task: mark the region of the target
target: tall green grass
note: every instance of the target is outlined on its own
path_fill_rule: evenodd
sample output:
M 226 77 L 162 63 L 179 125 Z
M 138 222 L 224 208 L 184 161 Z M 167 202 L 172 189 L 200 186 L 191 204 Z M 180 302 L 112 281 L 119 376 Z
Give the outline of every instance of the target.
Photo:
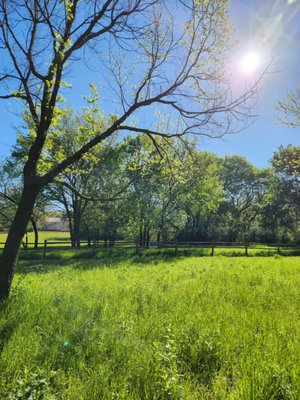
M 95 259 L 101 262 L 104 261 L 114 260 L 114 262 L 118 262 L 122 259 L 126 258 L 138 263 L 143 262 L 148 263 L 157 258 L 161 260 L 175 259 L 189 257 L 211 257 L 211 249 L 196 248 L 186 249 L 180 248 L 176 253 L 175 249 L 168 248 L 150 249 L 140 249 L 137 255 L 135 246 L 121 247 L 123 246 L 104 248 L 102 245 L 94 249 L 85 245 L 79 248 L 73 248 L 69 246 L 63 245 L 56 247 L 47 247 L 46 258 L 44 256 L 44 249 L 42 245 L 37 249 L 30 248 L 26 249 L 21 248 L 19 260 L 31 263 L 34 260 L 41 263 L 58 262 L 62 262 L 78 260 Z M 214 252 L 214 256 L 238 257 L 245 256 L 245 250 L 240 248 L 217 248 Z M 249 249 L 247 257 L 271 257 L 276 256 L 277 250 L 266 246 L 265 248 L 254 249 Z M 293 248 L 291 249 L 282 249 L 280 255 L 285 256 L 293 256 L 300 255 L 300 249 Z M 2 251 L 0 247 L 0 256 Z
M 10 300 L 2 306 L 0 313 L 0 399 L 7 399 L 49 399 L 87 400 L 112 399 L 178 399 L 283 400 L 300 398 L 299 293 L 299 280 L 300 264 L 297 258 L 216 258 L 186 258 L 166 260 L 137 259 L 133 262 L 115 259 L 91 260 L 72 262 L 63 267 L 56 264 L 23 265 L 27 274 L 18 274 Z

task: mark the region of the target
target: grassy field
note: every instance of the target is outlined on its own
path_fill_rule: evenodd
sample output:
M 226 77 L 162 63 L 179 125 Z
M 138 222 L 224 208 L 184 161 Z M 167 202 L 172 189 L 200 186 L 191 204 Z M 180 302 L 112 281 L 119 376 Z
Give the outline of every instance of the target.
M 181 399 L 280 400 L 300 398 L 299 293 L 300 259 L 295 257 L 243 258 L 218 257 L 161 259 L 141 257 L 126 259 L 115 257 L 92 260 L 64 262 L 64 267 L 48 259 L 42 264 L 32 261 L 22 261 L 10 300 L 2 307 L 0 315 L 0 399 L 68 399 L 72 400 L 127 399 Z
M 51 231 L 40 231 L 39 234 L 39 242 L 43 243 L 45 239 L 54 241 L 59 240 L 70 240 L 70 234 L 69 232 Z M 0 243 L 6 242 L 5 241 L 7 236 L 7 232 L 0 232 Z M 32 232 L 28 232 L 28 241 L 32 243 L 34 242 L 34 233 Z
M 81 248 L 71 248 L 70 243 L 70 236 L 69 232 L 52 231 L 43 231 L 39 233 L 39 247 L 36 251 L 34 248 L 34 237 L 33 232 L 28 232 L 28 237 L 29 245 L 27 249 L 21 248 L 21 259 L 25 259 L 44 260 L 44 255 L 43 251 L 44 245 L 44 240 L 48 239 L 47 250 L 47 258 L 54 260 L 77 259 L 82 259 L 94 257 L 94 252 L 92 248 L 88 248 L 86 240 L 83 240 Z M 154 248 L 140 249 L 139 256 L 159 256 L 163 255 L 170 256 L 210 256 L 212 251 L 209 243 L 205 249 L 203 246 L 179 244 L 177 251 L 175 253 L 175 244 L 169 245 L 161 245 L 159 249 Z M 122 257 L 134 254 L 136 246 L 133 240 L 125 243 L 120 241 L 116 243 L 113 248 L 108 247 L 104 249 L 104 242 L 100 241 L 97 250 L 98 258 L 101 258 L 120 253 Z M 223 246 L 217 245 L 214 250 L 214 256 L 220 256 L 236 257 L 245 255 L 245 247 L 240 245 L 235 245 L 233 242 L 233 246 Z M 248 256 L 274 256 L 277 252 L 277 247 L 264 244 L 256 244 L 250 243 L 248 250 Z M 280 255 L 293 256 L 300 255 L 300 245 L 295 245 L 292 247 L 280 247 Z M 6 233 L 0 233 L 0 253 L 4 245 L 6 238 Z
M 87 246 L 87 241 L 83 240 L 81 248 L 71 248 L 70 243 L 70 236 L 69 232 L 49 232 L 39 232 L 39 245 L 38 249 L 34 249 L 33 243 L 34 239 L 33 233 L 29 231 L 29 246 L 25 250 L 21 245 L 21 251 L 20 258 L 24 260 L 39 260 L 43 262 L 44 256 L 44 240 L 48 239 L 47 250 L 47 258 L 54 260 L 79 259 L 94 258 L 94 248 Z M 164 245 L 159 248 L 148 248 L 139 250 L 139 256 L 143 257 L 164 256 L 168 257 L 207 256 L 211 255 L 212 250 L 209 243 L 206 248 L 200 246 L 190 245 L 179 245 L 177 251 L 175 251 L 175 244 Z M 108 247 L 104 249 L 104 242 L 102 241 L 95 250 L 98 258 L 120 255 L 122 257 L 127 256 L 131 257 L 135 253 L 136 247 L 134 241 L 130 242 L 117 242 L 113 248 Z M 221 246 L 217 245 L 214 250 L 214 256 L 220 256 L 236 257 L 245 255 L 245 247 L 240 245 L 233 244 L 233 246 Z M 248 247 L 248 256 L 273 256 L 277 254 L 277 247 L 264 244 L 252 244 Z M 280 254 L 286 256 L 295 256 L 300 255 L 300 245 L 295 245 L 292 247 L 280 247 Z M 6 237 L 6 233 L 0 233 L 0 253 L 3 248 Z

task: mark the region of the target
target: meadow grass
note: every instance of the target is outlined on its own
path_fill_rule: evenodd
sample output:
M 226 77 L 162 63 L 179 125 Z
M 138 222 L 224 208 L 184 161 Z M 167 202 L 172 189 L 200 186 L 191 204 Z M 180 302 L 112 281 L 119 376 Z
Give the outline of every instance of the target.
M 66 240 L 70 240 L 70 233 L 68 232 L 54 231 L 39 231 L 39 243 L 43 243 L 45 239 L 46 240 L 55 241 Z M 7 232 L 0 232 L 0 249 L 3 248 L 3 244 L 6 240 L 7 236 Z M 32 232 L 28 232 L 28 239 L 29 243 L 34 243 L 34 233 Z
M 125 246 L 119 245 L 115 247 L 109 247 L 105 248 L 101 245 L 95 249 L 89 247 L 85 244 L 79 248 L 73 248 L 68 245 L 61 245 L 54 247 L 49 245 L 47 248 L 46 260 L 61 261 L 88 259 L 97 259 L 103 261 L 113 260 L 118 262 L 125 258 L 132 261 L 144 261 L 148 262 L 153 259 L 160 259 L 164 260 L 191 257 L 211 257 L 211 248 L 179 248 L 176 253 L 174 248 L 150 248 L 140 249 L 136 255 L 136 249 L 134 244 Z M 21 248 L 20 256 L 20 260 L 26 260 L 30 261 L 35 260 L 45 263 L 43 245 L 36 249 L 31 248 L 25 249 Z M 258 247 L 248 248 L 248 257 L 253 257 L 262 256 L 267 257 L 276 255 L 277 249 L 273 247 L 263 246 Z M 214 256 L 238 257 L 245 256 L 245 248 L 215 248 Z M 291 256 L 300 255 L 300 248 L 296 248 L 282 249 L 280 254 L 283 256 Z
M 23 261 L 19 272 L 9 301 L 1 306 L 0 323 L 0 399 L 63 399 L 78 400 L 121 399 L 178 399 L 283 400 L 300 398 L 299 293 L 300 261 L 296 257 L 244 258 L 213 257 L 163 259 L 140 257 L 130 259 L 112 257 L 78 261 L 64 261 L 64 265 L 47 260 L 40 265 L 33 261 Z
M 48 240 L 47 251 L 47 257 L 54 260 L 70 258 L 82 259 L 89 258 L 94 254 L 92 248 L 87 246 L 87 241 L 83 240 L 81 248 L 71 248 L 70 243 L 70 233 L 57 231 L 39 231 L 39 248 L 34 250 L 34 232 L 28 232 L 28 237 L 29 245 L 27 249 L 21 248 L 21 259 L 28 259 L 43 260 L 43 248 L 44 240 Z M 132 243 L 119 241 L 113 248 L 108 247 L 104 249 L 104 242 L 101 241 L 96 251 L 102 257 L 106 254 L 116 254 L 118 253 L 130 255 L 135 253 L 135 244 L 132 239 Z M 202 246 L 188 245 L 179 245 L 175 256 L 211 256 L 211 248 L 208 244 L 206 249 Z M 277 247 L 264 244 L 259 244 L 251 243 L 248 249 L 248 256 L 274 256 L 277 252 Z M 221 256 L 237 257 L 245 255 L 245 248 L 239 245 L 236 248 L 233 242 L 232 246 L 225 247 L 223 246 L 217 246 L 214 250 L 214 255 Z M 173 256 L 175 252 L 175 243 L 174 245 L 161 246 L 160 249 L 152 248 L 141 249 L 139 254 L 145 253 L 149 256 L 165 254 L 167 256 Z M 300 248 L 299 244 L 292 247 L 281 247 L 281 255 L 293 256 L 294 255 L 300 255 Z M 2 250 L 7 236 L 7 232 L 0 232 L 0 253 Z

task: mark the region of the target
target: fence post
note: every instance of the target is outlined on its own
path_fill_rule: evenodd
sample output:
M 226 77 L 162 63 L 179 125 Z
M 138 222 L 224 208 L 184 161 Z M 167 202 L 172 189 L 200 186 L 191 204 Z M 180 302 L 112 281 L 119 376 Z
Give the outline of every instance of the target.
M 26 231 L 25 242 L 25 248 L 28 249 L 28 234 Z
M 245 256 L 248 256 L 248 242 L 245 242 Z
M 277 254 L 280 255 L 280 245 L 281 244 L 277 243 Z
M 43 258 L 45 259 L 46 258 L 47 248 L 47 240 L 44 240 L 44 245 Z
M 97 254 L 96 253 L 96 242 L 97 241 L 93 240 L 92 251 L 93 251 L 93 255 Z
M 139 242 L 137 238 L 136 243 L 136 255 L 140 254 L 139 253 Z
M 178 250 L 178 241 L 176 238 L 175 245 L 175 253 L 177 256 Z
M 212 244 L 211 256 L 214 256 L 215 244 L 213 241 Z

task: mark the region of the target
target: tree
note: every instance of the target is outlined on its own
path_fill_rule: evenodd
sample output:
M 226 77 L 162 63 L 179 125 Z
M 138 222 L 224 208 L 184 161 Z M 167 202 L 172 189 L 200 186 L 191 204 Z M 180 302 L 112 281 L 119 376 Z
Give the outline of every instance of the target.
M 202 0 L 172 3 L 172 8 L 177 10 L 182 20 L 176 24 L 167 2 L 156 0 L 108 0 L 80 1 L 0 0 L 0 46 L 2 63 L 0 77 L 2 86 L 1 99 L 20 99 L 32 119 L 34 138 L 29 148 L 23 171 L 23 187 L 18 208 L 10 229 L 0 262 L 0 298 L 8 297 L 18 256 L 19 248 L 39 192 L 64 171 L 87 154 L 94 147 L 115 133 L 127 131 L 144 133 L 155 141 L 155 136 L 183 138 L 188 133 L 219 137 L 237 128 L 236 123 L 244 119 L 248 112 L 247 102 L 257 90 L 257 83 L 241 95 L 233 96 L 221 67 L 224 63 L 224 54 L 228 45 L 227 0 Z M 66 73 L 83 55 L 83 49 L 91 52 L 96 50 L 103 80 L 108 77 L 112 95 L 117 92 L 119 107 L 118 114 L 105 129 L 100 129 L 68 157 L 47 169 L 40 169 L 40 160 L 46 144 L 50 139 L 59 114 L 59 101 L 65 86 Z M 164 108 L 175 124 L 167 126 L 164 131 L 153 129 L 153 121 L 136 124 L 139 113 L 146 108 L 153 110 L 154 105 Z
M 127 179 L 132 181 L 127 198 L 125 201 L 125 205 L 127 212 L 127 217 L 125 221 L 124 232 L 126 236 L 129 236 L 139 241 L 141 245 L 145 244 L 150 240 L 150 236 L 156 226 L 158 203 L 159 179 L 159 172 L 161 168 L 161 163 L 162 159 L 149 138 L 143 135 L 138 135 L 135 138 L 131 137 L 126 138 L 122 144 L 124 157 L 124 161 Z
M 181 238 L 190 233 L 193 228 L 191 222 L 216 210 L 221 199 L 221 186 L 218 174 L 217 156 L 197 151 L 194 143 L 187 145 L 170 139 L 166 140 L 164 138 L 157 140 L 161 154 L 156 151 L 149 138 L 139 135 L 135 138 L 128 138 L 123 150 L 128 154 L 125 158 L 126 173 L 133 182 L 127 194 L 127 213 L 129 217 L 127 224 L 127 229 L 131 236 L 139 239 L 140 244 L 147 244 L 152 237 L 159 241 L 164 241 L 175 238 L 179 233 Z
M 183 203 L 187 218 L 187 223 L 185 227 L 180 233 L 180 238 L 184 240 L 202 240 L 215 239 L 215 216 L 224 197 L 223 184 L 220 178 L 220 160 L 215 154 L 206 152 L 198 152 L 193 148 L 192 156 L 190 160 L 189 178 L 187 184 L 186 192 L 183 197 Z
M 108 157 L 108 153 L 111 146 L 112 136 L 103 144 L 99 145 L 91 150 L 89 154 L 79 160 L 66 169 L 54 183 L 50 184 L 46 190 L 49 200 L 61 205 L 69 221 L 71 241 L 73 246 L 80 247 L 80 232 L 83 215 L 90 202 L 99 199 L 99 179 L 99 171 L 103 167 L 104 159 Z M 105 129 L 105 121 L 99 110 L 95 108 L 96 102 L 90 99 L 91 107 L 87 108 L 81 113 L 75 116 L 70 109 L 65 113 L 58 126 L 59 136 L 55 138 L 47 148 L 46 156 L 43 161 L 48 164 L 54 165 L 71 155 L 80 148 L 82 143 L 88 138 L 93 138 L 95 125 L 99 130 L 101 126 Z M 104 194 L 103 198 L 108 197 Z
M 261 229 L 260 236 L 263 241 L 276 242 L 293 239 L 297 230 L 297 219 L 295 215 L 295 210 L 289 205 L 287 201 L 285 185 L 276 173 L 272 173 L 268 182 L 268 192 L 263 201 L 260 212 L 259 221 Z
M 124 160 L 125 155 L 123 141 L 119 142 L 113 142 L 108 145 L 104 146 L 98 165 L 96 165 L 90 178 L 90 185 L 97 194 L 94 201 L 89 201 L 89 207 L 87 207 L 83 216 L 83 229 L 85 234 L 89 237 L 93 236 L 98 241 L 100 238 L 105 240 L 105 244 L 113 245 L 115 241 L 120 235 L 120 228 L 124 226 L 128 220 L 128 205 L 127 198 L 132 182 L 128 177 Z
M 281 146 L 277 152 L 273 154 L 272 163 L 273 167 L 277 175 L 279 182 L 278 186 L 280 189 L 280 195 L 282 199 L 284 199 L 286 204 L 289 208 L 294 210 L 294 219 L 296 223 L 299 223 L 300 217 L 300 147 L 290 145 L 285 148 Z
M 275 152 L 272 159 L 272 164 L 276 172 L 279 173 L 282 178 L 292 181 L 297 187 L 300 181 L 300 146 L 297 147 L 289 145 L 285 149 L 282 145 L 277 152 Z
M 168 235 L 172 232 L 176 231 L 182 223 L 182 207 L 180 203 L 181 194 L 184 187 L 189 170 L 188 166 L 183 164 L 183 160 L 186 160 L 187 149 L 181 143 L 175 143 L 174 139 L 170 139 L 160 138 L 156 140 L 156 144 L 159 148 L 159 153 L 154 146 L 151 139 L 140 134 L 135 138 L 128 138 L 124 145 L 125 156 L 125 163 L 128 177 L 132 182 L 127 198 L 129 219 L 128 220 L 128 232 L 136 239 L 138 238 L 141 245 L 147 244 L 154 235 L 157 240 L 167 240 Z
M 7 158 L 1 167 L 0 182 L 0 224 L 7 229 L 10 227 L 17 209 L 21 193 L 20 179 L 19 172 L 10 158 Z M 44 213 L 45 207 L 47 205 L 43 196 L 38 196 L 33 212 L 30 218 L 30 222 L 34 233 L 34 247 L 38 248 L 38 233 L 37 222 Z M 26 243 L 28 238 L 26 230 Z
M 290 127 L 299 127 L 300 125 L 300 92 L 299 90 L 297 91 L 288 93 L 287 98 L 287 99 L 283 101 L 279 101 L 277 109 L 284 113 L 284 118 L 280 118 L 279 121 L 284 124 Z
M 220 221 L 220 225 L 224 226 L 230 241 L 238 239 L 248 240 L 252 226 L 259 215 L 263 200 L 267 193 L 268 181 L 271 173 L 267 170 L 261 170 L 256 168 L 243 158 L 238 156 L 225 157 L 221 171 L 221 178 L 224 184 L 224 190 L 225 198 L 223 203 L 221 203 L 219 211 Z

